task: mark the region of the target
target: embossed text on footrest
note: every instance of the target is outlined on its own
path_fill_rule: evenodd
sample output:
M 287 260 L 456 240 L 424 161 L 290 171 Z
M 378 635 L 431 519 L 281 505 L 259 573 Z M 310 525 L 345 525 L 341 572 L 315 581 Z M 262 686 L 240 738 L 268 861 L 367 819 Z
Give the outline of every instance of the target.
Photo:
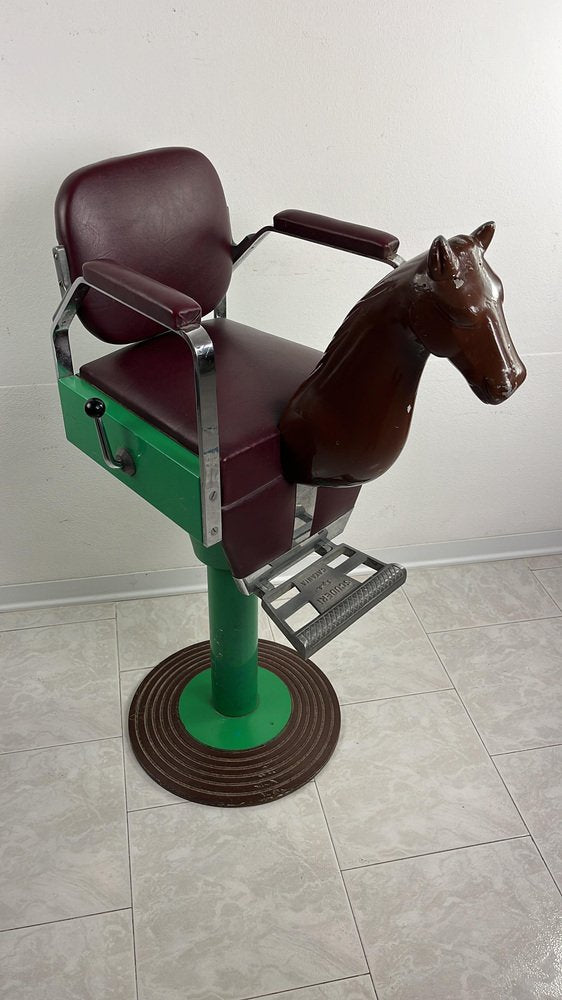
M 309 657 L 404 583 L 406 578 L 406 570 L 396 564 L 386 564 L 345 544 L 336 545 L 328 541 L 323 541 L 307 554 L 318 556 L 307 567 L 279 585 L 274 586 L 270 580 L 260 580 L 258 588 L 266 612 L 303 658 Z M 356 579 L 350 575 L 355 570 L 362 575 L 367 574 L 367 579 Z

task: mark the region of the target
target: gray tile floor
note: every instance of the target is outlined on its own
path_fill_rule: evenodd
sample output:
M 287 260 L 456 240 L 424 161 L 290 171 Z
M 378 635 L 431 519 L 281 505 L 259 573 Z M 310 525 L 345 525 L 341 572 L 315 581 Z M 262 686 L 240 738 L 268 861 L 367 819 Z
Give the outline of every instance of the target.
M 171 651 L 206 635 L 204 595 L 47 609 L 0 615 L 0 999 L 5 1000 L 240 1000 L 266 996 L 272 1000 L 522 1000 L 562 996 L 562 555 L 411 571 L 405 588 L 314 657 L 334 683 L 342 702 L 343 732 L 333 759 L 315 781 L 288 798 L 254 809 L 218 810 L 183 802 L 150 781 L 137 765 L 121 732 L 131 694 L 148 668 Z M 261 618 L 262 635 L 272 637 L 268 620 Z

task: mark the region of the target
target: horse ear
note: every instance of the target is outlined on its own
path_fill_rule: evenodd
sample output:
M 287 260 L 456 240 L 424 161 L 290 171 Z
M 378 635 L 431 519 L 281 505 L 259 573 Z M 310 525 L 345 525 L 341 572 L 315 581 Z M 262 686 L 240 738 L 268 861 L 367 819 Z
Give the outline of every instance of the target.
M 459 261 L 447 240 L 443 236 L 439 236 L 434 239 L 429 251 L 427 264 L 429 276 L 435 281 L 439 281 L 447 278 L 453 278 L 458 274 L 459 268 Z
M 472 236 L 479 244 L 483 251 L 487 251 L 495 231 L 495 222 L 490 221 L 483 224 L 473 231 Z

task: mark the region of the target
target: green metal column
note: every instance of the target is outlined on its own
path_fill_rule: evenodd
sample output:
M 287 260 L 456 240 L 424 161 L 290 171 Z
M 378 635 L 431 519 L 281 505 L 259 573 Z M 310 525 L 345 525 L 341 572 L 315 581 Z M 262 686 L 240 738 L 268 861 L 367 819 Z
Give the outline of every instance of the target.
M 231 573 L 207 565 L 211 658 L 212 702 L 215 710 L 227 717 L 237 717 L 247 715 L 256 709 L 258 702 L 258 663 L 257 654 L 258 632 L 258 599 L 254 596 L 245 596 L 236 587 Z
M 264 745 L 273 740 L 280 734 L 291 717 L 292 697 L 287 684 L 271 670 L 258 665 L 258 597 L 244 596 L 236 587 L 221 545 L 206 549 L 192 538 L 195 554 L 207 564 L 210 637 L 210 667 L 197 673 L 188 680 L 179 697 L 178 708 L 180 720 L 189 734 L 202 744 L 219 749 L 238 751 Z

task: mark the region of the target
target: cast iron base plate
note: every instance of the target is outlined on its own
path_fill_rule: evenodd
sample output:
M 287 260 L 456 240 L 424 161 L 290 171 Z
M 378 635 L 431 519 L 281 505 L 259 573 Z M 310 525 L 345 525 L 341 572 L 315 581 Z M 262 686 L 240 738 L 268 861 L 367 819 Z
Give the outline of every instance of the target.
M 340 728 L 340 711 L 336 695 L 328 679 L 311 661 L 304 661 L 290 648 L 260 639 L 258 656 L 260 664 L 280 677 L 291 691 L 292 713 L 286 726 L 273 740 L 261 746 L 242 751 L 229 751 L 212 748 L 196 740 L 186 731 L 179 718 L 178 701 L 183 688 L 197 673 L 210 667 L 209 642 L 201 642 L 174 653 L 159 664 L 144 678 L 133 697 L 129 713 L 129 734 L 135 756 L 145 771 L 158 783 L 181 798 L 216 806 L 250 806 L 272 801 L 294 791 L 314 777 L 329 759 L 336 745 Z

